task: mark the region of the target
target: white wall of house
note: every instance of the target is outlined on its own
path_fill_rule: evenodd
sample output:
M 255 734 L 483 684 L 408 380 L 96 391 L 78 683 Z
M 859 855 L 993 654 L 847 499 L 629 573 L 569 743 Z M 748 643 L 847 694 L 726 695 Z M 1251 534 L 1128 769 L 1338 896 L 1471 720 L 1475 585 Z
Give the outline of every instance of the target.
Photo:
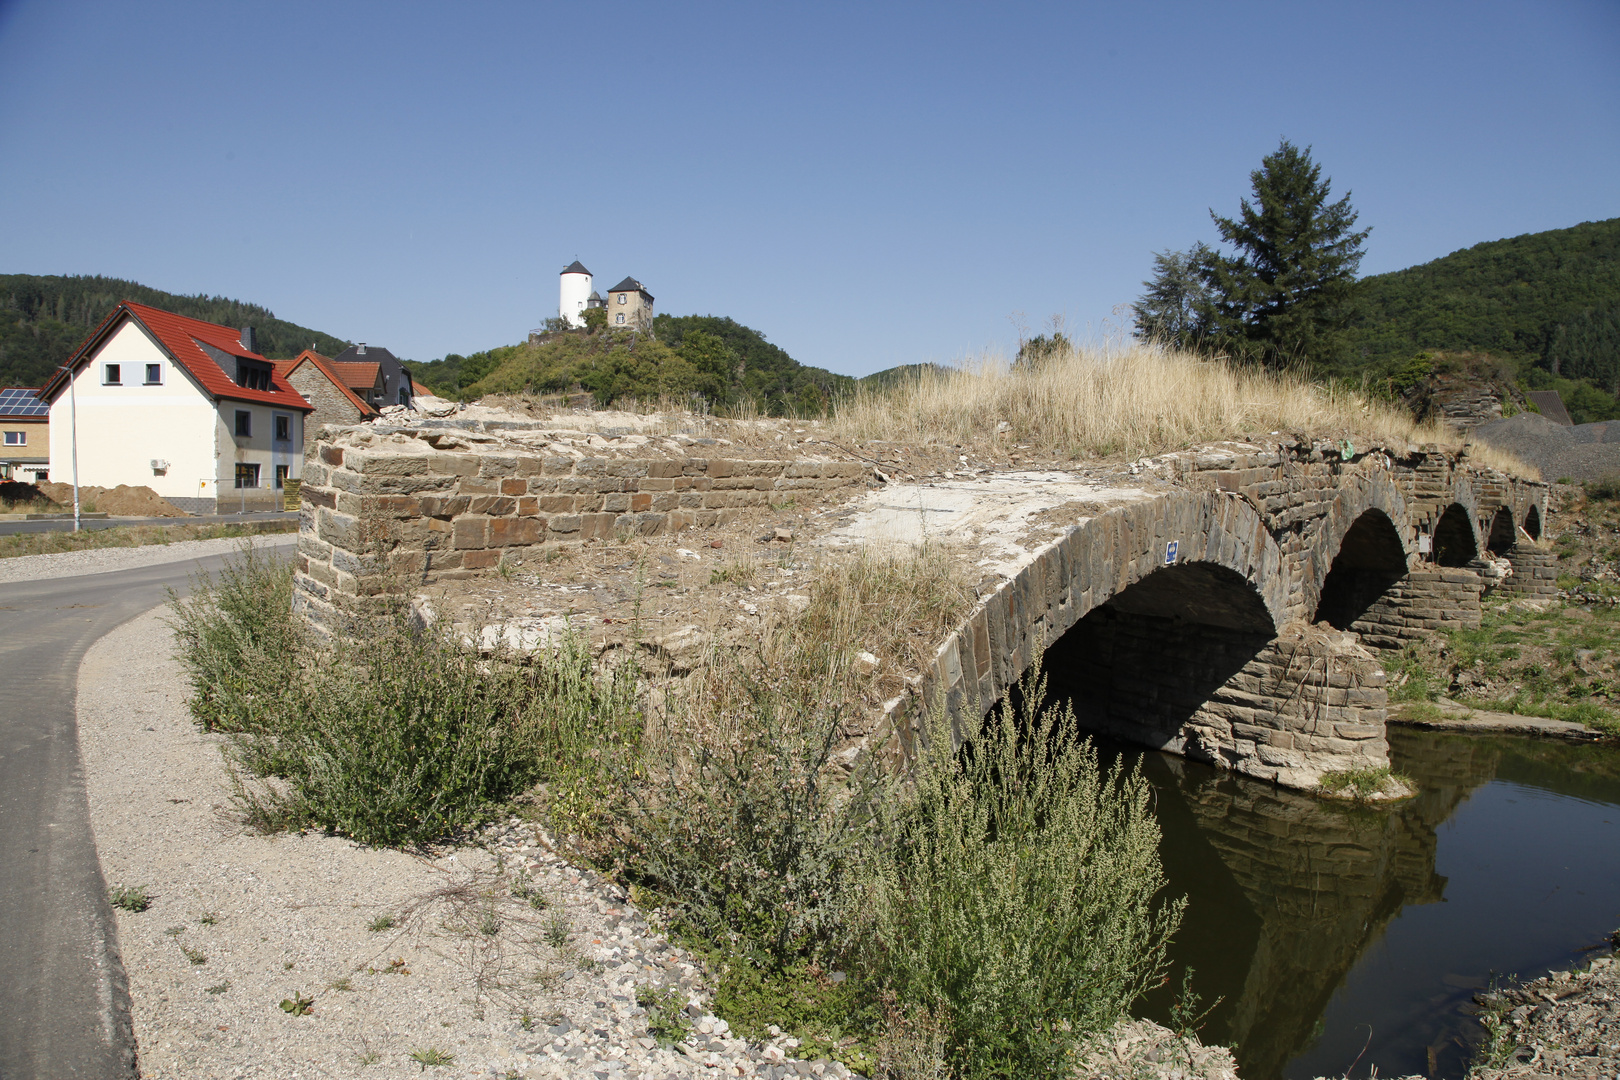
M 75 374 L 73 392 L 58 393 L 50 412 L 50 475 L 57 482 L 72 481 L 72 432 L 77 429 L 79 483 L 112 488 L 120 484 L 147 486 L 164 498 L 230 498 L 237 462 L 259 464 L 260 488 L 273 488 L 278 464 L 286 467 L 291 478 L 301 477 L 302 412 L 259 404 L 224 400 L 216 404 L 179 364 L 171 362 L 136 323 L 127 320 Z M 234 435 L 236 411 L 249 412 L 251 435 L 239 439 Z M 287 441 L 275 440 L 275 414 L 287 416 Z M 109 383 L 106 368 L 118 364 L 119 383 Z M 157 365 L 155 381 L 148 381 L 148 365 Z M 154 468 L 153 461 L 167 464 L 167 468 Z

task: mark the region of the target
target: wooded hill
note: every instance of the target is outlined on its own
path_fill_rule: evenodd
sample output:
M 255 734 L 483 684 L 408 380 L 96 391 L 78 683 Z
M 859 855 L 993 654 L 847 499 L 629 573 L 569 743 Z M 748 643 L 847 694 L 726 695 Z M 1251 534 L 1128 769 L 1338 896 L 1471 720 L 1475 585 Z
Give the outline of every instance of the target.
M 533 344 L 506 346 L 466 356 L 452 354 L 437 362 L 408 364 L 417 379 L 444 396 L 468 400 L 490 393 L 562 394 L 581 389 L 590 392 L 598 405 L 607 406 L 633 398 L 649 403 L 663 397 L 716 409 L 736 409 L 750 403 L 762 413 L 811 415 L 824 412 L 831 402 L 854 388 L 855 379 L 798 363 L 782 349 L 768 342 L 763 334 L 726 317 L 658 315 L 649 334 L 613 330 L 567 331 L 546 335 Z
M 330 357 L 339 354 L 349 343 L 331 335 L 281 320 L 263 306 L 217 296 L 185 296 L 168 293 L 127 280 L 97 276 L 45 276 L 14 274 L 0 276 L 0 386 L 41 386 L 56 367 L 66 362 L 87 336 L 121 301 L 128 300 L 229 327 L 255 327 L 262 354 L 272 358 L 291 358 L 309 346 Z
M 1355 370 L 1403 361 L 1422 351 L 1488 353 L 1518 361 L 1521 371 L 1534 365 L 1552 376 L 1590 380 L 1613 394 L 1620 390 L 1620 217 L 1480 244 L 1418 266 L 1361 280 L 1358 316 L 1351 333 Z

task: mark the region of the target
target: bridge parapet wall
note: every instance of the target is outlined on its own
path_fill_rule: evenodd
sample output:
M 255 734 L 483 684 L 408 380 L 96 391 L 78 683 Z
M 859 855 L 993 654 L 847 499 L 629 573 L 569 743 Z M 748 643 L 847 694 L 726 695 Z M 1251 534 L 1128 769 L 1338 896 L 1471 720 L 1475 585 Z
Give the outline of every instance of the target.
M 859 462 L 818 459 L 772 459 L 738 456 L 645 456 L 584 451 L 556 452 L 495 438 L 431 429 L 378 433 L 357 429 L 327 429 L 306 460 L 301 495 L 301 527 L 295 575 L 296 605 L 313 623 L 331 630 L 350 617 L 376 613 L 402 578 L 416 584 L 493 572 L 505 558 L 542 553 L 547 545 L 726 525 L 750 509 L 792 496 L 864 485 L 867 467 Z

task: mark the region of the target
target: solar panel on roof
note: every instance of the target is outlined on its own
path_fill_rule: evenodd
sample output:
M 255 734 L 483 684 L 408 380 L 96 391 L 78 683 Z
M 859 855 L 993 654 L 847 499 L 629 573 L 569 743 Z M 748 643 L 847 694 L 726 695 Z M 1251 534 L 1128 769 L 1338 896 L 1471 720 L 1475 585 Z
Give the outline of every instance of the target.
M 12 417 L 33 417 L 48 416 L 50 408 L 49 404 L 39 399 L 32 388 L 0 388 L 0 415 Z

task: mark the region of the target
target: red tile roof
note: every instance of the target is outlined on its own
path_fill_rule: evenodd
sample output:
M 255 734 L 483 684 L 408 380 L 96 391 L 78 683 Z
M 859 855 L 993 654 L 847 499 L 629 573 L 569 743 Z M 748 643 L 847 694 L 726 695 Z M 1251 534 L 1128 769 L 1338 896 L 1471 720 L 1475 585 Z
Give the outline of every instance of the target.
M 82 361 L 87 361 L 94 350 L 126 315 L 140 323 L 212 398 L 262 403 L 309 412 L 314 409 L 286 380 L 285 376 L 266 357 L 246 350 L 240 343 L 238 330 L 127 301 L 119 305 L 81 345 L 69 362 L 75 370 Z M 230 355 L 272 364 L 271 389 L 267 391 L 242 388 L 226 374 L 197 342 L 202 342 Z M 52 399 L 66 382 L 66 372 L 59 369 L 40 392 L 41 398 Z
M 380 365 L 376 362 L 330 361 L 331 368 L 346 380 L 345 385 L 351 388 L 371 389 L 376 385 Z
M 363 417 L 378 415 L 378 411 L 354 393 L 345 383 L 339 372 L 333 369 L 339 367 L 332 360 L 307 348 L 297 357 L 292 360 L 282 360 L 274 361 L 277 371 L 288 377 L 300 366 L 307 363 L 321 371 L 328 381 L 358 409 Z

